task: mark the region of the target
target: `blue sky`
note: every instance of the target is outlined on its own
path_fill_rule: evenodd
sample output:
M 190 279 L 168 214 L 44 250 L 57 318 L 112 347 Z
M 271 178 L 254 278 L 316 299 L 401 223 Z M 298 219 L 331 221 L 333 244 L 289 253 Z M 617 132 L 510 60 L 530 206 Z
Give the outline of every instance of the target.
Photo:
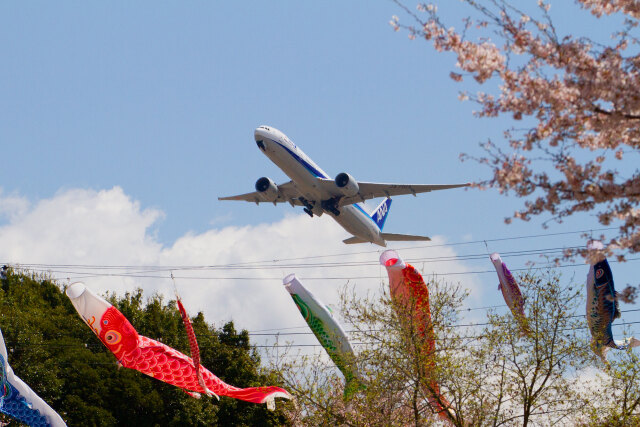
M 477 144 L 489 138 L 499 139 L 509 120 L 479 120 L 472 117 L 473 104 L 458 101 L 458 91 L 465 89 L 448 78 L 456 59 L 435 52 L 423 41 L 409 41 L 405 32 L 396 32 L 387 24 L 394 13 L 409 22 L 393 2 L 190 2 L 33 2 L 4 2 L 0 6 L 0 141 L 3 159 L 0 180 L 0 234 L 7 245 L 0 252 L 0 261 L 18 263 L 125 265 L 209 265 L 218 261 L 265 260 L 298 255 L 309 256 L 368 251 L 357 259 L 375 261 L 377 246 L 344 247 L 339 241 L 349 236 L 329 220 L 308 218 L 299 208 L 218 201 L 216 197 L 252 191 L 256 179 L 266 175 L 278 183 L 289 179 L 254 146 L 253 129 L 264 123 L 282 130 L 332 177 L 344 171 L 363 181 L 419 183 L 457 183 L 485 179 L 490 171 L 472 162 L 459 162 L 459 153 L 482 154 Z M 490 192 L 455 190 L 395 199 L 385 231 L 438 236 L 439 244 L 600 228 L 594 217 L 584 214 L 543 231 L 540 218 L 507 226 L 503 222 L 522 202 Z M 577 235 L 489 243 L 489 251 L 507 251 L 582 245 L 585 241 Z M 477 306 L 500 303 L 495 275 L 467 275 Z M 170 292 L 166 279 L 162 289 L 139 278 L 115 278 L 115 285 L 95 280 L 98 288 L 122 291 L 138 286 Z M 216 287 L 219 296 L 256 289 L 201 280 L 198 295 Z M 459 262 L 454 266 L 440 265 L 432 271 L 487 270 L 492 266 L 487 261 Z M 245 325 L 275 327 L 298 319 L 294 313 L 284 319 L 254 317 Z M 192 297 L 192 311 L 202 310 L 215 319 L 217 302 Z M 448 254 L 485 253 L 484 243 L 446 248 Z M 634 280 L 632 265 L 613 267 L 620 286 Z M 335 303 L 335 287 L 317 285 L 316 292 Z M 563 23 L 576 9 L 560 4 L 557 13 Z M 406 258 L 435 256 L 446 249 L 407 253 Z M 512 268 L 522 268 L 529 259 L 504 257 Z M 581 283 L 586 274 L 585 265 L 567 273 Z M 462 16 L 454 7 L 445 13 L 457 26 Z M 302 279 L 331 272 L 299 272 Z M 269 272 L 268 276 L 284 277 L 289 271 Z M 227 310 L 222 317 L 244 318 Z M 265 296 L 255 293 L 256 305 Z M 63 279 L 72 273 L 55 273 Z
M 258 216 L 267 222 L 280 218 L 283 210 L 218 203 L 216 196 L 248 191 L 263 173 L 281 181 L 285 176 L 255 149 L 252 129 L 265 123 L 283 130 L 332 176 L 344 170 L 363 180 L 418 182 L 467 182 L 478 176 L 472 165 L 459 165 L 460 146 L 474 147 L 480 121 L 468 127 L 470 105 L 462 107 L 456 98 L 457 88 L 447 77 L 450 64 L 421 45 L 393 32 L 386 22 L 397 9 L 390 3 L 337 5 L 333 7 L 249 2 L 240 6 L 202 3 L 191 9 L 148 3 L 135 6 L 96 4 L 39 4 L 4 6 L 2 21 L 5 65 L 1 72 L 4 155 L 14 160 L 1 170 L 4 192 L 15 192 L 36 198 L 49 196 L 62 188 L 106 188 L 118 184 L 144 205 L 161 208 L 167 215 L 157 228 L 161 241 L 170 242 L 186 230 L 203 231 L 211 220 L 233 216 L 231 223 L 242 224 Z M 403 221 L 399 200 L 389 223 Z

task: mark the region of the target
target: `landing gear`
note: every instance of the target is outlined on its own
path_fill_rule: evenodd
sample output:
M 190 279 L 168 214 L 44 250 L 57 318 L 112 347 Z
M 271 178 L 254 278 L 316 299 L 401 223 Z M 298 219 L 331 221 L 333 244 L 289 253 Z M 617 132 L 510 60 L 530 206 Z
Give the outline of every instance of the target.
M 298 200 L 305 206 L 304 211 L 306 213 L 311 217 L 315 216 L 314 215 L 313 212 L 313 208 L 314 206 L 309 201 L 302 197 L 299 197 Z
M 335 198 L 325 200 L 321 202 L 321 207 L 326 211 L 331 213 L 336 216 L 340 215 L 340 212 L 337 207 L 339 199 Z
M 324 211 L 328 212 L 336 216 L 340 216 L 340 210 L 338 209 L 339 197 L 333 197 L 333 198 L 321 201 L 320 206 L 322 210 L 318 209 L 315 205 L 316 203 L 315 201 L 311 202 L 303 197 L 298 197 L 299 201 L 304 207 L 303 211 L 313 218 L 314 215 L 321 216 Z
M 308 200 L 303 197 L 298 197 L 298 199 L 307 209 L 312 210 L 314 206 Z

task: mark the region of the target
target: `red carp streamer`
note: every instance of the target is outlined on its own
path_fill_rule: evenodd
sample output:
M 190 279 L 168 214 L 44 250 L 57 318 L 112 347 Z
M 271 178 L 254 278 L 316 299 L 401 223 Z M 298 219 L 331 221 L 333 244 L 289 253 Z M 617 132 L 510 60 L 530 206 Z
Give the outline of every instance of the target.
M 273 386 L 238 388 L 224 382 L 204 367 L 200 368 L 198 363 L 184 354 L 162 343 L 139 334 L 124 315 L 109 303 L 86 288 L 84 284 L 78 282 L 69 286 L 66 292 L 75 308 L 87 324 L 124 367 L 137 370 L 156 379 L 176 386 L 188 392 L 215 394 L 219 396 L 226 396 L 254 403 L 266 403 L 269 409 L 275 409 L 275 397 L 290 399 L 290 394 L 282 388 Z M 195 343 L 195 336 L 191 327 L 190 337 Z M 195 350 L 192 342 L 192 352 L 199 357 L 199 351 Z

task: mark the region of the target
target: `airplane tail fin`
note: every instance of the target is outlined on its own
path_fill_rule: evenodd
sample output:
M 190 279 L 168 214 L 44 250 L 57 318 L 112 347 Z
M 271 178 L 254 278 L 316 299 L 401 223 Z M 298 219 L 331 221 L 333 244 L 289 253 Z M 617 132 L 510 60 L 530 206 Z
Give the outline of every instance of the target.
M 370 216 L 376 224 L 380 230 L 382 230 L 386 221 L 390 208 L 392 200 L 391 198 L 386 198 L 382 203 L 371 212 Z
M 402 234 L 388 233 L 381 233 L 383 239 L 387 241 L 430 241 L 431 239 L 426 236 L 422 236 Z

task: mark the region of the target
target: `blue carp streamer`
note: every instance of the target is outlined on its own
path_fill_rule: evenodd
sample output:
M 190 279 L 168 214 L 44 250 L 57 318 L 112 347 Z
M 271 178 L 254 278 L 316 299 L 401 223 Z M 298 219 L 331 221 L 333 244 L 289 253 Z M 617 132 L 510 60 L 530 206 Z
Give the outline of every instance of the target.
M 633 337 L 617 340 L 613 339 L 612 326 L 613 321 L 621 317 L 617 295 L 614 285 L 613 275 L 607 260 L 603 255 L 599 255 L 591 264 L 586 282 L 587 292 L 586 314 L 589 327 L 592 337 L 592 350 L 600 357 L 603 362 L 607 364 L 606 354 L 610 348 L 619 350 L 623 350 L 640 345 L 640 341 Z M 604 247 L 600 241 L 590 241 L 587 248 L 592 251 L 601 251 Z
M 1 412 L 29 426 L 36 427 L 44 427 L 49 426 L 58 427 L 66 425 L 60 416 L 35 393 L 32 389 L 13 373 L 12 369 L 8 363 L 7 351 L 1 330 L 0 332 L 0 358 L 1 368 L 0 391 L 2 395 L 0 397 L 0 412 Z

